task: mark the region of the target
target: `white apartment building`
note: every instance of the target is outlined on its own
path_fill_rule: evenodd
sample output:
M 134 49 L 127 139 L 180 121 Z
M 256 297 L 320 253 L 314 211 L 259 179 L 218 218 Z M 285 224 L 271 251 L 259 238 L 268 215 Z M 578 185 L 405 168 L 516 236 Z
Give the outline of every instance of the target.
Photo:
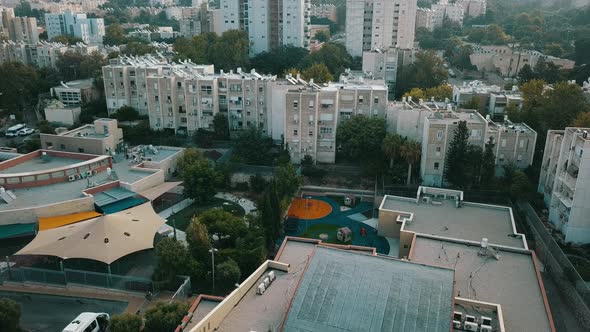
M 413 48 L 414 43 L 416 12 L 416 0 L 347 0 L 346 7 L 346 38 L 345 42 L 348 52 L 354 56 L 362 56 L 363 51 L 369 51 L 373 49 L 384 49 L 392 46 L 404 49 L 409 49 Z
M 383 81 L 366 81 L 361 78 L 352 79 L 337 83 L 331 83 L 326 86 L 322 86 L 296 78 L 288 76 L 287 80 L 293 84 L 292 88 L 287 90 L 285 100 L 284 142 L 290 154 L 292 162 L 299 163 L 306 155 L 310 155 L 316 162 L 327 163 L 334 163 L 336 156 L 336 131 L 339 121 L 345 121 L 355 115 L 376 116 L 385 117 L 387 105 L 387 88 Z
M 310 38 L 309 27 L 310 20 L 309 15 L 309 0 L 252 0 L 248 1 L 238 0 L 221 0 L 220 7 L 223 17 L 223 31 L 234 29 L 239 29 L 247 32 L 250 43 L 249 51 L 251 56 L 272 50 L 282 46 L 290 45 L 300 47 L 308 47 Z
M 394 92 L 396 83 L 398 71 L 402 66 L 410 64 L 414 62 L 416 50 L 414 49 L 402 49 L 391 47 L 384 49 L 376 49 L 363 52 L 362 59 L 362 72 L 375 79 L 384 80 L 391 94 Z
M 13 8 L 2 8 L 1 15 L 2 13 L 2 18 L 0 27 L 0 31 L 10 40 L 17 42 L 22 42 L 26 44 L 35 44 L 39 42 L 36 18 L 30 17 L 15 17 L 14 10 Z
M 517 50 L 514 46 L 498 45 L 472 45 L 474 51 L 470 56 L 471 64 L 477 67 L 478 71 L 488 71 L 497 72 L 504 77 L 515 77 L 522 68 L 527 64 L 531 67 L 534 68 L 540 59 L 544 59 L 546 62 L 550 62 L 561 67 L 563 69 L 571 69 L 575 66 L 575 61 L 546 55 L 537 51 L 531 50 Z
M 20 62 L 42 68 L 50 67 L 55 68 L 60 55 L 68 51 L 73 51 L 80 54 L 88 54 L 98 50 L 96 46 L 89 46 L 79 42 L 77 45 L 69 46 L 56 42 L 49 42 L 41 41 L 35 44 L 26 44 L 22 42 L 17 43 L 10 41 L 0 43 L 0 63 L 13 62 Z
M 448 0 L 441 0 L 437 3 L 432 5 L 431 8 L 434 12 L 433 19 L 433 24 L 434 28 L 441 27 L 443 23 L 445 17 L 451 21 L 455 22 L 462 26 L 463 24 L 464 13 L 464 9 L 462 5 L 456 2 L 454 3 L 448 3 Z
M 429 30 L 429 31 L 433 31 L 435 27 L 434 25 L 434 21 L 435 11 L 429 8 L 417 8 L 416 15 L 416 20 L 415 25 L 416 29 L 423 28 L 425 28 Z
M 310 16 L 327 18 L 333 22 L 337 22 L 337 7 L 333 4 L 312 4 L 310 8 Z
M 84 79 L 62 83 L 58 86 L 51 88 L 51 93 L 52 97 L 55 97 L 66 106 L 81 106 L 84 102 L 88 102 L 98 98 L 100 94 L 96 89 L 94 85 L 93 79 Z
M 517 86 L 514 86 L 512 91 L 491 92 L 489 96 L 488 113 L 492 118 L 498 118 L 504 116 L 508 107 L 514 107 L 519 110 L 522 107 L 523 101 L 522 95 L 518 91 Z
M 478 101 L 480 110 L 486 110 L 488 106 L 491 93 L 498 93 L 502 91 L 501 87 L 494 85 L 489 85 L 477 80 L 469 82 L 463 82 L 461 86 L 453 85 L 453 90 L 452 94 L 453 102 L 459 107 L 471 102 L 474 98 Z
M 71 11 L 67 11 L 62 13 L 56 14 L 46 13 L 45 16 L 46 27 L 49 40 L 60 35 L 66 35 L 80 38 L 84 43 L 94 45 L 102 44 L 105 33 L 105 29 L 104 20 L 101 18 L 94 18 L 88 19 L 84 13 L 75 13 Z
M 244 72 L 239 68 L 235 71 L 214 73 L 213 65 L 198 65 L 188 62 L 177 64 L 168 63 L 164 58 L 156 58 L 151 55 L 139 58 L 131 58 L 123 57 L 111 60 L 110 64 L 102 68 L 103 72 L 108 109 L 110 114 L 125 105 L 133 107 L 141 114 L 149 116 L 150 127 L 157 130 L 169 129 L 177 132 L 192 133 L 198 129 L 211 129 L 215 114 L 224 113 L 228 118 L 230 130 L 237 131 L 253 127 L 259 128 L 264 132 L 276 139 L 281 138 L 282 130 L 273 132 L 271 125 L 275 120 L 270 108 L 274 98 L 280 98 L 273 95 L 273 84 L 277 77 L 260 75 L 254 71 Z
M 590 206 L 587 201 L 590 196 L 590 187 L 588 183 L 590 176 L 590 139 L 589 134 L 590 128 L 577 128 L 569 127 L 564 130 L 548 130 L 539 181 L 538 192 L 544 195 L 544 200 L 549 212 L 549 219 L 553 226 L 562 233 L 566 243 L 583 244 L 590 243 Z
M 487 0 L 459 0 L 455 2 L 463 6 L 464 12 L 465 17 L 476 17 L 480 16 L 485 15 L 487 7 Z

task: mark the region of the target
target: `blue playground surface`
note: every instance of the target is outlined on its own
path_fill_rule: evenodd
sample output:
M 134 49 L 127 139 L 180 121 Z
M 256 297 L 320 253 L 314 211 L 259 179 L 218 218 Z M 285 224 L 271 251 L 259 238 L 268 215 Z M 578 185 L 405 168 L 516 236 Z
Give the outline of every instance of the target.
M 323 196 L 311 196 L 311 198 L 327 202 L 332 208 L 332 212 L 324 218 L 306 220 L 304 219 L 298 219 L 298 226 L 296 231 L 285 231 L 285 236 L 293 236 L 302 237 L 308 227 L 318 224 L 330 224 L 350 228 L 353 234 L 351 244 L 360 246 L 375 247 L 378 253 L 388 255 L 390 250 L 388 241 L 383 237 L 377 235 L 377 230 L 373 227 L 361 221 L 363 218 L 361 213 L 371 211 L 373 208 L 371 203 L 367 202 L 360 202 L 353 208 L 347 211 L 340 211 L 340 205 L 330 198 Z M 365 236 L 361 236 L 361 228 L 365 228 L 366 232 Z M 285 237 L 280 237 L 277 244 L 280 245 L 283 241 Z

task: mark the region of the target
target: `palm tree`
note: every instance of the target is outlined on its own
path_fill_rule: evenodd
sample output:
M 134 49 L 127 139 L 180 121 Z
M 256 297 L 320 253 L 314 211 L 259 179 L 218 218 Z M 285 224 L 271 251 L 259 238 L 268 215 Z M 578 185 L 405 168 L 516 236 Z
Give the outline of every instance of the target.
M 404 138 L 397 134 L 387 134 L 382 143 L 382 150 L 389 159 L 390 163 L 389 168 L 393 168 L 394 159 L 399 156 L 401 147 L 403 146 Z
M 405 159 L 408 164 L 407 186 L 411 183 L 412 170 L 413 166 L 419 162 L 421 154 L 421 144 L 414 140 L 409 140 L 401 146 L 400 152 L 400 156 Z

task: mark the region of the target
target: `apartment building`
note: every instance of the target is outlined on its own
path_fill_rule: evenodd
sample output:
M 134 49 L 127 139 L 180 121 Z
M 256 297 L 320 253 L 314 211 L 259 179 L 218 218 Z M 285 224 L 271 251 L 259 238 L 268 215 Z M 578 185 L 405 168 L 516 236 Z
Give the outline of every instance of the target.
M 533 69 L 541 59 L 559 66 L 563 69 L 571 69 L 575 66 L 575 61 L 546 55 L 540 52 L 533 50 L 517 50 L 514 46 L 498 45 L 477 45 L 472 45 L 473 52 L 470 56 L 471 64 L 477 67 L 478 71 L 488 71 L 497 72 L 504 77 L 515 77 L 522 68 L 528 64 Z
M 285 99 L 285 117 L 284 142 L 288 149 L 292 162 L 299 163 L 306 155 L 310 155 L 316 162 L 327 163 L 334 163 L 336 155 L 336 131 L 339 121 L 345 121 L 355 115 L 376 116 L 385 117 L 387 105 L 387 86 L 381 81 L 366 81 L 362 78 L 348 79 L 338 83 L 331 83 L 326 86 L 320 86 L 311 81 L 307 82 L 290 76 L 286 78 L 295 86 L 287 91 Z
M 433 31 L 435 27 L 434 24 L 434 17 L 435 13 L 433 9 L 427 8 L 417 8 L 416 13 L 416 20 L 415 25 L 416 29 L 423 28 L 425 28 L 430 31 Z
M 506 115 L 506 108 L 512 107 L 518 109 L 522 107 L 523 100 L 522 96 L 518 90 L 518 86 L 514 86 L 512 90 L 510 91 L 491 92 L 489 96 L 488 113 L 492 118 L 497 119 Z
M 416 50 L 414 49 L 403 49 L 392 47 L 384 49 L 376 49 L 363 52 L 362 59 L 362 71 L 375 79 L 384 80 L 388 87 L 389 91 L 393 93 L 396 83 L 398 70 L 404 66 L 413 63 Z
M 102 68 L 105 82 L 105 91 L 109 113 L 113 113 L 119 108 L 125 105 L 133 107 L 141 114 L 149 116 L 150 126 L 157 130 L 169 129 L 178 132 L 191 133 L 200 128 L 212 128 L 213 118 L 218 113 L 227 114 L 230 130 L 237 131 L 255 127 L 270 135 L 270 125 L 272 118 L 269 107 L 272 99 L 274 76 L 262 76 L 254 70 L 245 73 L 239 68 L 235 71 L 214 73 L 214 65 L 197 65 L 187 61 L 179 64 L 170 63 L 164 58 L 157 58 L 151 55 L 139 58 L 123 57 L 111 60 L 110 64 Z
M 414 43 L 416 12 L 416 0 L 347 0 L 346 7 L 346 38 L 345 42 L 348 52 L 354 56 L 362 56 L 363 51 L 369 51 L 373 49 L 384 49 L 391 46 L 406 49 L 413 49 Z
M 564 130 L 548 130 L 538 186 L 538 192 L 544 195 L 544 200 L 549 212 L 549 219 L 555 229 L 559 230 L 563 235 L 563 239 L 565 243 L 583 244 L 590 243 L 590 205 L 588 205 L 589 190 L 588 181 L 590 177 L 590 138 L 589 134 L 590 128 L 579 128 L 569 127 Z
M 71 51 L 85 55 L 99 50 L 96 46 L 91 46 L 81 43 L 72 46 L 68 46 L 58 42 L 51 42 L 41 41 L 35 44 L 26 44 L 22 42 L 3 41 L 0 45 L 0 64 L 8 62 L 20 62 L 42 68 L 50 67 L 55 68 L 60 55 L 67 51 Z
M 444 182 L 443 174 L 445 165 L 445 160 L 447 151 L 454 136 L 454 132 L 460 121 L 465 121 L 470 132 L 469 143 L 483 148 L 486 141 L 487 123 L 486 119 L 476 111 L 470 110 L 459 110 L 455 112 L 449 106 L 448 110 L 435 112 L 431 115 L 425 118 L 422 143 L 420 174 L 423 185 L 434 186 L 441 187 Z
M 322 18 L 326 18 L 333 22 L 337 22 L 337 7 L 333 4 L 321 3 L 323 4 L 312 4 L 310 8 L 310 16 L 318 17 Z
M 461 86 L 453 85 L 453 102 L 458 106 L 463 106 L 468 103 L 469 103 L 474 99 L 478 101 L 478 109 L 482 110 L 486 110 L 488 106 L 491 93 L 498 93 L 502 90 L 499 86 L 493 85 L 488 85 L 480 81 L 477 80 L 469 82 L 463 82 Z
M 52 97 L 55 97 L 66 106 L 81 106 L 84 102 L 88 102 L 98 98 L 100 96 L 99 92 L 95 88 L 93 79 L 83 79 L 62 83 L 58 86 L 51 88 L 51 93 Z
M 487 0 L 459 0 L 455 2 L 462 6 L 464 10 L 464 15 L 467 17 L 476 17 L 480 16 L 485 15 L 487 7 Z
M 64 11 L 66 12 L 56 14 L 46 13 L 45 16 L 46 28 L 49 40 L 60 35 L 66 35 L 80 38 L 84 43 L 94 45 L 102 45 L 105 29 L 104 20 L 101 18 L 87 18 L 86 14 L 82 13 L 75 13 L 71 11 Z
M 487 129 L 486 144 L 491 137 L 494 147 L 494 152 L 497 169 L 497 174 L 503 174 L 503 166 L 513 165 L 519 169 L 525 169 L 533 163 L 534 152 L 537 138 L 537 134 L 534 130 L 524 123 L 512 123 L 506 115 L 503 122 L 494 122 L 487 116 L 488 125 Z
M 253 0 L 249 1 L 237 0 L 220 0 L 220 7 L 223 17 L 223 31 L 234 29 L 242 30 L 247 32 L 250 44 L 250 56 L 263 52 L 267 52 L 282 46 L 290 45 L 300 47 L 308 47 L 310 38 L 309 27 L 310 20 L 309 13 L 309 0 Z
M 8 39 L 17 42 L 22 42 L 28 44 L 35 44 L 39 42 L 36 18 L 30 17 L 15 17 L 14 10 L 13 8 L 2 8 L 1 17 L 2 15 L 2 20 L 0 30 Z
M 448 0 L 440 0 L 437 4 L 432 4 L 431 8 L 434 12 L 433 19 L 433 27 L 441 27 L 445 18 L 457 23 L 462 26 L 463 24 L 464 13 L 464 9 L 462 5 L 456 2 L 452 3 L 449 3 Z

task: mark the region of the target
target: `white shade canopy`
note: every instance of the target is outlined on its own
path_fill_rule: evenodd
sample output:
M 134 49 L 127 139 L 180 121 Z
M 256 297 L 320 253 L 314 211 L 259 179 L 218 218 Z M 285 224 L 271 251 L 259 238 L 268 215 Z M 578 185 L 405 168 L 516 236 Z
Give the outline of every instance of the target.
M 165 222 L 153 209 L 149 202 L 130 209 L 65 226 L 39 232 L 32 242 L 18 252 L 17 255 L 43 255 L 56 256 L 63 259 L 80 258 L 95 260 L 109 264 L 124 256 L 141 250 L 153 248 L 154 236 L 158 230 Z

